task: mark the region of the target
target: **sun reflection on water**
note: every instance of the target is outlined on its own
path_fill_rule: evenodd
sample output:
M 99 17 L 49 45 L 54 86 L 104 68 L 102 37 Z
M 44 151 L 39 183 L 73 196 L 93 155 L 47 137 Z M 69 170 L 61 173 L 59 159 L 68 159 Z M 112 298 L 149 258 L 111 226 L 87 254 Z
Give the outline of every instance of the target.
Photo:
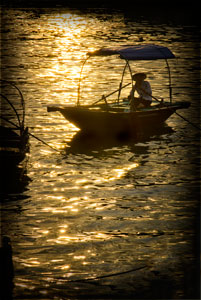
M 171 134 L 149 141 L 137 151 L 134 145 L 117 149 L 111 147 L 85 155 L 74 153 L 64 156 L 55 152 L 31 138 L 31 149 L 27 170 L 31 181 L 22 195 L 26 199 L 5 203 L 5 208 L 9 213 L 9 218 L 2 214 L 13 241 L 13 256 L 16 272 L 15 284 L 16 288 L 16 298 L 26 297 L 44 298 L 51 289 L 55 291 L 53 298 L 58 298 L 56 287 L 62 284 L 61 278 L 77 279 L 111 273 L 115 269 L 119 270 L 128 269 L 139 260 L 155 262 L 156 269 L 161 264 L 165 265 L 167 270 L 170 265 L 178 262 L 177 257 L 188 260 L 190 256 L 187 248 L 181 248 L 181 244 L 188 243 L 186 236 L 192 235 L 191 230 L 187 231 L 188 224 L 192 219 L 194 201 L 188 189 L 193 179 L 192 170 L 196 165 L 190 162 L 190 156 L 194 155 L 192 132 L 177 118 L 173 116 L 167 123 L 177 129 L 176 133 Z M 144 38 L 144 42 L 169 45 L 175 53 L 182 57 L 182 73 L 173 75 L 173 96 L 179 100 L 190 100 L 195 110 L 197 105 L 191 97 L 197 91 L 189 87 L 188 71 L 194 69 L 191 42 L 186 43 L 190 31 L 185 30 L 185 42 L 183 44 L 181 28 L 176 37 L 170 25 L 164 29 L 142 22 L 125 22 L 124 17 L 116 14 L 104 18 L 72 12 L 66 13 L 39 13 L 36 20 L 30 15 L 30 10 L 13 10 L 5 16 L 9 20 L 6 42 L 2 44 L 8 59 L 11 79 L 18 80 L 26 97 L 26 121 L 32 132 L 58 150 L 63 149 L 76 133 L 78 129 L 61 117 L 59 113 L 48 114 L 45 107 L 50 104 L 75 104 L 77 99 L 77 88 L 81 66 L 87 52 L 98 48 L 127 42 L 139 44 L 139 38 Z M 100 95 L 109 93 L 119 87 L 124 62 L 114 57 L 110 58 L 110 68 L 106 58 L 95 58 L 87 62 L 82 75 L 81 98 L 83 104 L 99 99 Z M 154 96 L 162 96 L 168 99 L 167 91 L 161 88 L 168 78 L 163 62 L 143 63 L 139 62 L 132 66 L 133 72 L 146 72 L 153 88 Z M 128 160 L 134 152 L 141 163 L 132 163 Z M 183 147 L 179 144 L 182 139 L 190 145 Z M 186 177 L 184 167 L 190 170 Z M 173 37 L 178 40 L 171 43 Z M 185 87 L 179 90 L 176 86 Z M 184 64 L 184 57 L 188 58 Z M 16 55 L 16 60 L 11 59 Z M 69 286 L 65 285 L 65 291 Z

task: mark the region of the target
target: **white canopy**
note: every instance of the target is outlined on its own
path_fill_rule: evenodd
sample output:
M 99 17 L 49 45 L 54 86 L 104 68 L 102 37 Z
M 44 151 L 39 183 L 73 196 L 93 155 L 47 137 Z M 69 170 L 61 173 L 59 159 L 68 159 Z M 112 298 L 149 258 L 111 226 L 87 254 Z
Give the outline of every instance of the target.
M 129 45 L 124 45 L 117 47 L 106 48 L 102 48 L 93 52 L 89 52 L 88 55 L 93 56 L 103 56 L 119 54 L 121 59 L 132 60 L 149 60 L 164 59 L 168 59 L 175 58 L 174 54 L 166 47 L 150 44 L 146 44 L 144 45 L 135 45 L 137 46 Z

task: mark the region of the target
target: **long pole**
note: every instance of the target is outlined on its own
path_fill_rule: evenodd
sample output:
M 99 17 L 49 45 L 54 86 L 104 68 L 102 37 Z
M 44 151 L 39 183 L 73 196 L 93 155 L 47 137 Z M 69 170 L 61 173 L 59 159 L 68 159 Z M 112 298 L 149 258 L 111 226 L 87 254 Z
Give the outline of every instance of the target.
M 124 88 L 131 84 L 132 83 L 129 83 L 121 87 L 116 90 L 105 96 L 104 97 L 106 98 L 110 96 L 119 91 L 119 90 Z M 91 104 L 94 105 L 101 101 L 103 98 L 102 98 L 98 100 Z

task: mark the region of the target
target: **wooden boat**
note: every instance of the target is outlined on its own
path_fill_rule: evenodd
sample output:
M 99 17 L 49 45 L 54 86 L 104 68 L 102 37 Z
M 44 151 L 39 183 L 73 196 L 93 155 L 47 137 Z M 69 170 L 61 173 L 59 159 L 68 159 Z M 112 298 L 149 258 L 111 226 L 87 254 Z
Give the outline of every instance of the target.
M 0 117 L 1 121 L 0 132 L 0 157 L 1 167 L 5 169 L 15 166 L 24 159 L 26 154 L 29 150 L 29 137 L 28 128 L 24 125 L 25 113 L 25 106 L 23 96 L 20 90 L 11 82 L 4 80 L 0 80 L 1 88 L 2 91 L 1 96 L 1 113 Z M 15 94 L 12 89 L 13 87 L 18 93 L 21 99 L 17 101 L 17 106 L 13 101 L 9 99 L 10 97 L 5 93 L 11 90 L 11 94 Z
M 154 45 L 144 45 L 132 46 L 125 46 L 110 48 L 103 48 L 88 54 L 88 55 L 81 68 L 80 79 L 78 87 L 78 96 L 77 105 L 51 105 L 47 108 L 49 112 L 55 111 L 59 111 L 66 119 L 77 127 L 84 131 L 92 132 L 101 135 L 115 135 L 120 136 L 126 134 L 137 136 L 153 127 L 158 127 L 168 119 L 176 110 L 190 107 L 190 102 L 172 102 L 172 93 L 170 69 L 168 63 L 168 59 L 175 58 L 174 54 L 166 47 Z M 130 60 L 155 60 L 158 59 L 165 59 L 168 68 L 169 80 L 169 103 L 152 96 L 159 104 L 152 105 L 148 108 L 138 108 L 134 110 L 131 110 L 128 100 L 124 101 L 120 101 L 121 90 L 130 84 L 133 85 L 132 78 L 132 72 L 129 63 Z M 120 55 L 120 58 L 125 60 L 126 62 L 119 88 L 115 91 L 95 102 L 91 105 L 80 105 L 80 89 L 81 75 L 84 65 L 90 56 Z M 127 67 L 128 67 L 131 75 L 131 83 L 127 84 L 123 86 L 123 78 Z M 118 91 L 118 99 L 114 102 L 110 103 L 105 99 Z
M 183 103 L 177 103 L 170 105 L 165 104 L 161 107 L 152 107 L 148 109 L 141 109 L 137 111 L 131 112 L 128 108 L 124 108 L 123 104 L 118 107 L 112 106 L 112 105 L 108 108 L 103 105 L 93 107 L 75 106 L 59 107 L 61 106 L 49 106 L 47 111 L 59 111 L 65 118 L 76 126 L 84 131 L 95 133 L 99 135 L 115 135 L 120 137 L 125 134 L 134 135 L 141 134 L 143 130 L 148 130 L 154 127 L 160 127 L 162 123 L 166 121 L 177 109 L 187 108 L 190 104 L 185 102 Z

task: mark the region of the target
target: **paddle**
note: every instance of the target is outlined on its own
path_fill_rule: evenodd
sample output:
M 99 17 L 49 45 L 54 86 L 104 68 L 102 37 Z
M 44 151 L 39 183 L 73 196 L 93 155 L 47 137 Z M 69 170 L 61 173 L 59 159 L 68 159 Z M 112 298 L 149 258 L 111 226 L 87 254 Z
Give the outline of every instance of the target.
M 125 85 L 114 91 L 107 95 L 102 97 L 102 98 L 98 100 L 91 104 L 94 105 L 101 101 L 106 99 L 108 97 L 119 91 L 124 88 L 131 84 L 132 83 L 129 83 Z

